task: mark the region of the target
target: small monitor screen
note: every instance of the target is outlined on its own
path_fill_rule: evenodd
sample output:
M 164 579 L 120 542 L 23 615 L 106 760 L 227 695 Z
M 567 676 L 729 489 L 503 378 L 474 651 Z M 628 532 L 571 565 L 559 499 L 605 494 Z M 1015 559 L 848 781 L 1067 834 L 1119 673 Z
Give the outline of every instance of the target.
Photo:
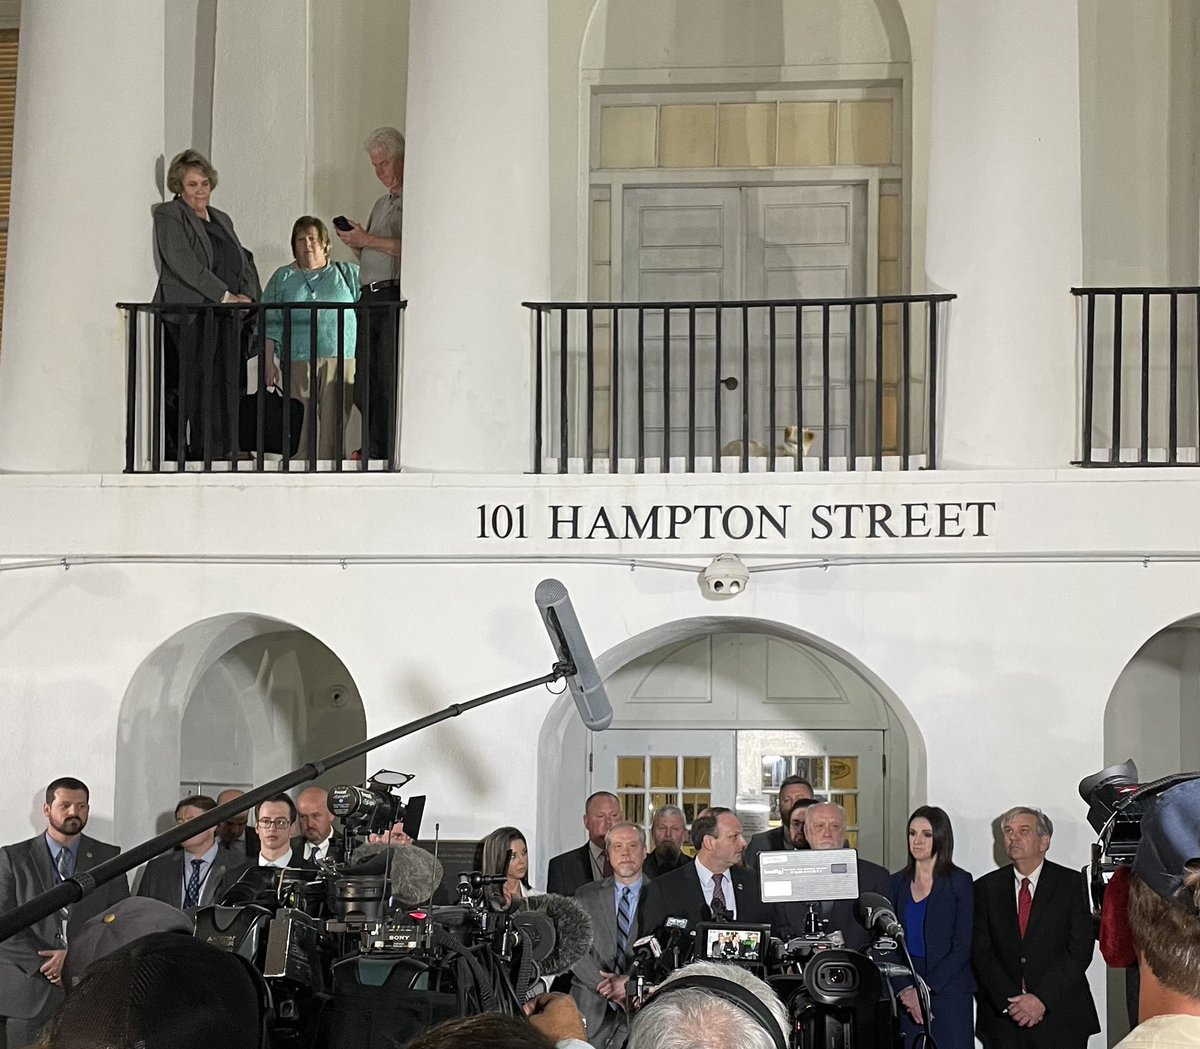
M 769 942 L 770 927 L 766 925 L 730 923 L 702 923 L 697 928 L 697 943 L 703 958 L 713 961 L 738 962 L 759 965 L 764 962 L 766 949 Z

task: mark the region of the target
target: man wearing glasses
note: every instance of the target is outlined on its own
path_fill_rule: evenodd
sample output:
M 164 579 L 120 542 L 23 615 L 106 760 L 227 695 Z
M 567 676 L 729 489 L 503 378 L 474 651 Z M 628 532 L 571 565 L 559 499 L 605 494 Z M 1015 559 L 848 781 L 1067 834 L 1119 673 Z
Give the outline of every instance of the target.
M 255 825 L 260 843 L 260 849 L 257 861 L 259 867 L 310 867 L 315 866 L 304 858 L 302 846 L 293 847 L 291 829 L 297 817 L 295 805 L 287 794 L 280 794 L 260 803 L 257 809 Z

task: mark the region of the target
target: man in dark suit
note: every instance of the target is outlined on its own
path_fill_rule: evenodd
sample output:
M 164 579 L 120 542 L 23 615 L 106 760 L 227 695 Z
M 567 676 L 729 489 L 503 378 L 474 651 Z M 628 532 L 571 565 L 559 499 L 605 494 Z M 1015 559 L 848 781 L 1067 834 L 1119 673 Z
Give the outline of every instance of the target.
M 582 846 L 554 857 L 549 862 L 547 880 L 547 893 L 572 896 L 580 886 L 592 881 L 599 881 L 613 873 L 604 850 L 605 836 L 622 817 L 618 799 L 612 793 L 601 791 L 593 794 L 586 800 L 583 821 L 588 834 L 588 841 Z
M 247 826 L 251 810 L 248 809 L 221 824 L 218 833 L 219 844 L 222 852 L 229 852 L 241 862 L 253 861 L 257 856 L 259 847 L 258 837 L 254 828 Z M 244 791 L 233 787 L 220 792 L 216 799 L 218 804 L 222 805 L 244 795 Z
M 788 776 L 780 785 L 778 793 L 778 809 L 782 825 L 754 835 L 750 840 L 744 856 L 744 864 L 748 867 L 757 868 L 757 856 L 763 851 L 786 851 L 797 847 L 792 842 L 789 823 L 790 816 L 798 801 L 806 799 L 811 801 L 815 797 L 812 785 L 801 776 Z
M 305 858 L 315 863 L 327 859 L 337 862 L 344 858 L 344 836 L 334 825 L 334 818 L 328 807 L 327 801 L 328 793 L 323 787 L 309 787 L 302 791 L 296 801 L 301 838 L 296 842 L 303 850 Z
M 0 944 L 0 1031 L 11 1048 L 28 1045 L 36 1039 L 38 1032 L 63 999 L 61 987 L 62 970 L 70 940 L 88 919 L 130 895 L 124 875 L 99 886 L 64 913 L 45 918 Z M 48 784 L 43 812 L 48 824 L 45 832 L 29 840 L 0 848 L 0 913 L 4 913 L 53 888 L 58 883 L 116 856 L 120 849 L 82 834 L 89 816 L 90 798 L 87 786 L 80 780 L 65 776 Z
M 706 814 L 695 819 L 691 829 L 692 842 L 696 852 L 695 861 L 651 881 L 647 887 L 642 916 L 644 931 L 652 933 L 661 928 L 668 917 L 684 917 L 692 927 L 698 922 L 713 920 L 715 913 L 723 912 L 738 922 L 771 923 L 773 913 L 762 902 L 757 874 L 739 865 L 746 845 L 736 813 L 727 808 L 711 807 Z
M 871 936 L 854 915 L 854 900 L 833 901 L 789 902 L 776 905 L 778 933 L 786 939 L 804 934 L 810 909 L 825 923 L 824 932 L 841 932 L 846 948 L 860 951 L 871 944 Z M 840 849 L 846 846 L 846 812 L 840 804 L 819 802 L 808 807 L 805 819 L 805 835 L 812 850 Z M 859 857 L 857 864 L 859 893 L 877 893 L 891 900 L 891 878 L 889 872 L 881 866 Z
M 219 848 L 217 839 L 218 827 L 212 827 L 184 841 L 181 847 L 151 860 L 144 870 L 136 891 L 137 896 L 153 898 L 182 909 L 207 906 L 219 900 L 233 873 L 245 864 L 241 858 Z M 176 824 L 182 824 L 216 808 L 216 800 L 204 795 L 196 795 L 181 800 L 175 810 Z
M 1094 934 L 1081 873 L 1045 860 L 1053 830 L 1050 820 L 1038 809 L 1015 807 L 1001 818 L 1006 852 L 1013 863 L 976 880 L 972 960 L 978 984 L 976 1032 L 986 1049 L 1082 1049 L 1100 1028 L 1086 973 L 1094 951 Z
M 260 803 L 257 809 L 255 827 L 258 834 L 260 845 L 256 866 L 284 868 L 291 867 L 311 868 L 316 866 L 305 857 L 303 846 L 293 841 L 291 832 L 297 817 L 296 806 L 287 794 L 279 794 Z M 254 866 L 255 862 L 251 861 L 250 866 Z
M 687 829 L 684 814 L 678 806 L 664 805 L 657 809 L 651 825 L 652 852 L 647 856 L 643 870 L 647 878 L 655 878 L 687 864 L 691 860 L 681 851 L 687 836 Z
M 592 948 L 573 966 L 570 992 L 586 1021 L 589 1041 L 599 1049 L 623 1043 L 625 1033 L 627 969 L 632 956 L 632 945 L 640 935 L 639 914 L 647 883 L 643 875 L 643 866 L 646 855 L 645 835 L 641 828 L 631 822 L 618 822 L 606 837 L 606 850 L 613 867 L 613 875 L 598 882 L 588 882 L 577 890 L 575 898 L 592 919 Z

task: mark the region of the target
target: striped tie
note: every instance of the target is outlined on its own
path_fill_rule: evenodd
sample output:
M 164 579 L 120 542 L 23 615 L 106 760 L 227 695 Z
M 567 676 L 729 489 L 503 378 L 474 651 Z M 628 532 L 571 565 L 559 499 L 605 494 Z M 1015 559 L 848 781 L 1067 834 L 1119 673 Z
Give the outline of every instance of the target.
M 60 880 L 66 880 L 72 876 L 73 872 L 72 855 L 70 850 L 63 846 L 59 851 L 57 858 L 57 869 Z
M 626 947 L 628 943 L 632 922 L 631 890 L 629 886 L 624 886 L 621 891 L 617 911 L 616 969 L 618 973 L 624 971 L 626 960 Z

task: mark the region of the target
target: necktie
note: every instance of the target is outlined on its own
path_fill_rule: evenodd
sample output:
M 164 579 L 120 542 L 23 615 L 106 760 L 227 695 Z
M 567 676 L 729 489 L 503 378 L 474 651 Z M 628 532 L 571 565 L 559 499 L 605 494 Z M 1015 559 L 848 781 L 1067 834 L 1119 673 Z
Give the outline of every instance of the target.
M 725 897 L 722 884 L 723 880 L 723 874 L 715 874 L 713 881 L 712 908 L 714 911 L 718 908 L 723 910 L 727 909 Z
M 631 891 L 629 886 L 624 886 L 621 891 L 617 911 L 616 969 L 619 974 L 625 969 L 626 952 L 632 921 Z
M 1020 935 L 1024 939 L 1030 916 L 1032 903 L 1031 884 L 1029 878 L 1023 877 L 1021 881 L 1018 897 L 1018 920 Z
M 614 871 L 607 852 L 603 852 L 602 855 L 602 877 L 607 878 L 613 876 Z
M 203 859 L 191 859 L 192 871 L 185 892 L 184 909 L 198 906 L 202 884 L 201 871 L 203 864 Z
M 316 863 L 319 847 L 317 844 L 309 844 L 309 853 L 307 859 L 311 862 Z
M 57 858 L 57 868 L 60 879 L 63 880 L 70 878 L 73 873 L 72 853 L 68 848 L 64 847 L 59 850 Z

